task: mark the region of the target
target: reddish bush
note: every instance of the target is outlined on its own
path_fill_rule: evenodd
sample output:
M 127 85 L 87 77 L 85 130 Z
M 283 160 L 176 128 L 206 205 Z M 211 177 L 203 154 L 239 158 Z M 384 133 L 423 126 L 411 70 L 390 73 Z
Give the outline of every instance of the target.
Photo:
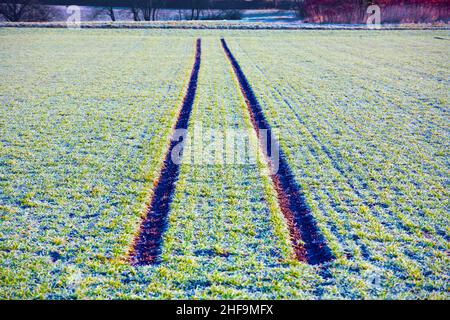
M 446 0 L 345 0 L 304 0 L 304 10 L 307 22 L 328 23 L 355 23 L 357 24 L 366 23 L 368 15 L 366 11 L 369 5 L 375 4 L 381 7 L 381 19 L 383 23 L 407 23 L 430 22 L 442 21 L 447 22 L 450 20 L 450 1 Z

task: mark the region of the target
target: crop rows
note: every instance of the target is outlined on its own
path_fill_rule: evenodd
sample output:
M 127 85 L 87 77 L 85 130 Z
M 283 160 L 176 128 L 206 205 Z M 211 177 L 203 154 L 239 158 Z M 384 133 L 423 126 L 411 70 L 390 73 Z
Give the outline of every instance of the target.
M 194 41 L 187 39 L 169 41 L 161 37 L 149 37 L 145 32 L 138 35 L 58 33 L 41 31 L 30 35 L 20 30 L 12 34 L 2 31 L 0 92 L 2 101 L 0 165 L 1 261 L 1 297 L 69 297 L 75 294 L 79 282 L 106 263 L 119 263 L 127 253 L 137 228 L 150 188 L 160 169 L 165 145 L 171 133 L 170 129 L 177 113 L 193 56 Z M 167 60 L 159 61 L 162 55 L 166 56 Z
M 306 36 L 270 41 L 270 45 L 260 46 L 260 39 L 238 39 L 230 42 L 259 98 L 272 127 L 281 128 L 283 149 L 300 185 L 304 190 L 311 208 L 337 259 L 336 264 L 328 270 L 329 275 L 341 290 L 351 290 L 352 295 L 364 297 L 374 292 L 385 297 L 413 297 L 444 292 L 448 277 L 448 162 L 448 69 L 442 53 L 448 45 L 440 43 L 431 35 L 404 34 L 401 38 L 394 34 L 387 36 L 343 37 L 338 41 L 332 40 L 329 34 L 318 34 L 313 40 Z M 283 60 L 283 64 L 274 64 L 270 62 Z
M 448 297 L 449 260 L 448 169 L 449 133 L 447 43 L 435 38 L 448 35 L 448 31 L 346 31 L 82 30 L 48 30 L 0 29 L 0 104 L 0 298 L 11 298 L 444 298 Z M 260 129 L 272 129 L 281 146 L 280 185 L 272 171 L 260 142 Z M 173 166 L 168 159 L 176 145 L 171 138 L 177 128 L 188 128 L 181 164 Z M 298 196 L 300 211 L 308 212 L 308 220 L 289 221 L 285 202 L 294 203 L 293 195 Z M 327 252 L 317 266 L 307 250 L 317 244 Z M 229 135 L 224 146 L 218 138 L 235 131 L 238 149 L 229 153 Z M 246 149 L 243 162 L 233 161 L 241 150 Z M 153 224 L 156 210 L 162 215 L 161 224 Z M 201 65 L 199 51 L 194 44 L 201 37 Z M 305 260 L 296 249 L 307 248 Z M 296 229 L 302 237 L 292 236 Z

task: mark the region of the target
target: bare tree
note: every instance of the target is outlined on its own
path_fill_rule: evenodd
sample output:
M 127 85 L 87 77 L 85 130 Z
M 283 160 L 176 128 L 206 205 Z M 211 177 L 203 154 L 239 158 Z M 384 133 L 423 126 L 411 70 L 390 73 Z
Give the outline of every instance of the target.
M 130 9 L 133 15 L 133 20 L 136 21 L 140 21 L 139 9 L 139 5 L 138 0 L 129 0 L 129 3 Z
M 369 0 L 355 0 L 356 9 L 355 7 L 356 14 L 355 12 L 356 17 L 354 17 L 358 23 L 362 23 L 364 22 L 364 18 L 366 14 L 366 11 L 368 7 L 371 3 L 373 1 Z
M 302 19 L 306 17 L 306 11 L 305 4 L 305 0 L 293 0 L 293 2 L 294 10 L 295 10 L 298 17 Z
M 133 19 L 136 21 L 140 21 L 142 16 L 143 20 L 147 21 L 156 20 L 157 18 L 157 14 L 158 10 L 164 6 L 165 1 L 161 0 L 129 0 L 129 5 L 131 10 L 133 14 Z
M 14 0 L 0 0 L 5 2 L 0 4 L 0 15 L 4 17 L 8 21 L 12 22 L 27 21 L 32 22 L 51 21 L 56 15 L 56 10 L 51 6 L 47 6 L 39 4 L 36 0 L 24 0 L 20 1 Z
M 142 13 L 144 21 L 150 21 L 152 17 L 153 9 L 153 0 L 141 0 L 139 3 L 139 8 Z
M 108 7 L 107 11 L 109 16 L 113 22 L 117 20 L 116 19 L 114 9 L 111 5 L 110 7 Z
M 112 21 L 116 21 L 116 17 L 115 15 L 114 8 L 111 6 L 107 7 L 95 8 L 91 17 L 92 20 L 95 20 L 100 17 L 101 18 L 105 17 L 103 16 L 108 16 L 111 20 Z
M 0 13 L 7 21 L 14 22 L 22 21 L 25 15 L 26 15 L 33 4 L 33 0 L 29 0 L 27 1 L 23 1 L 22 3 L 18 3 L 15 1 L 6 1 L 6 3 L 1 3 L 0 6 Z
M 208 0 L 190 0 L 191 17 L 191 20 L 199 20 L 201 15 L 203 11 L 209 7 L 210 3 L 210 1 Z

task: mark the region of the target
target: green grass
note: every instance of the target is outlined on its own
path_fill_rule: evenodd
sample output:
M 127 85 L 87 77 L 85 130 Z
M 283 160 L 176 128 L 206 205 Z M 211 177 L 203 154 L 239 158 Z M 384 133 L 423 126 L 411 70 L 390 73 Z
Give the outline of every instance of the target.
M 0 151 L 1 275 L 0 295 L 4 298 L 39 297 L 67 298 L 76 295 L 76 287 L 69 279 L 80 272 L 86 277 L 89 273 L 88 268 L 124 259 L 137 229 L 150 188 L 157 176 L 165 149 L 193 60 L 194 43 L 190 38 L 169 40 L 164 37 L 146 34 L 54 32 L 31 32 L 20 30 L 12 33 L 1 30 L 1 67 L 2 77 L 0 84 L 2 111 L 0 122 L 1 147 Z
M 447 296 L 449 268 L 448 249 L 449 216 L 448 211 L 448 193 L 449 108 L 447 43 L 434 38 L 434 33 L 421 32 L 359 33 L 331 32 L 308 35 L 291 34 L 280 38 L 273 37 L 262 47 L 260 39 L 231 38 L 229 42 L 254 88 L 272 127 L 280 128 L 281 142 L 298 181 L 304 190 L 311 208 L 338 259 L 330 268 L 335 288 L 345 296 L 371 297 L 373 293 L 365 275 L 374 273 L 379 278 L 380 286 L 375 296 L 411 298 Z
M 449 31 L 300 31 L 88 30 L 0 29 L 0 298 L 308 298 L 449 298 L 449 226 L 448 201 L 449 99 L 448 42 L 433 37 L 449 37 Z M 255 139 L 247 110 L 230 66 L 220 46 L 220 36 L 224 36 L 255 91 L 271 126 L 280 129 L 281 145 L 322 231 L 337 259 L 321 268 L 293 262 L 287 231 L 264 162 L 248 165 L 182 165 L 163 245 L 161 265 L 131 268 L 126 259 L 159 171 L 192 66 L 195 38 L 203 38 L 203 51 L 197 95 L 191 117 L 189 135 L 193 136 L 196 123 L 215 130 L 244 129 L 243 138 Z M 196 154 L 195 146 L 189 146 L 184 156 Z M 257 158 L 261 151 L 253 144 L 251 154 Z

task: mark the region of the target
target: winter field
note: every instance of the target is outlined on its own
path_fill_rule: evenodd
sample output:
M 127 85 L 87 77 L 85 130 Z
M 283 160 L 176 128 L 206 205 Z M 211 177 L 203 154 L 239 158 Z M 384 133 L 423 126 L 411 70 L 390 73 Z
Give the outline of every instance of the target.
M 449 72 L 450 30 L 377 31 L 373 30 L 102 30 L 32 29 L 0 28 L 0 298 L 81 299 L 215 299 L 449 299 L 450 275 L 449 155 L 450 145 Z M 257 124 L 272 128 L 282 152 L 281 170 L 275 173 L 264 155 Z M 167 164 L 167 154 L 176 128 L 187 128 L 186 143 L 180 165 Z M 237 148 L 228 153 L 226 141 L 229 133 L 236 133 Z M 242 161 L 234 161 L 245 148 Z

